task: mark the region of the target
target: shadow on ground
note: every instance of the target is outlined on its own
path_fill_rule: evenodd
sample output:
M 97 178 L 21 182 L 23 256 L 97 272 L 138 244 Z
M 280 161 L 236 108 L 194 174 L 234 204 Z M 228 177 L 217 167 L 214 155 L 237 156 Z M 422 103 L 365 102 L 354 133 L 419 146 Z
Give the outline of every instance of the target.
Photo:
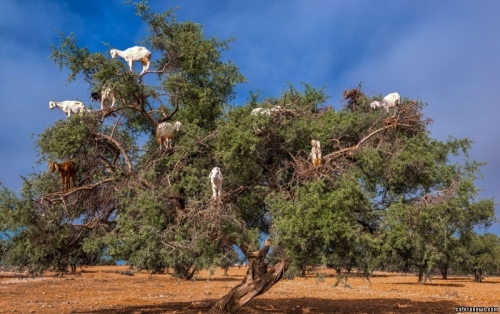
M 454 287 L 462 287 L 466 286 L 464 284 L 452 283 L 444 283 L 446 282 L 435 283 L 431 281 L 427 281 L 427 282 L 423 284 L 414 282 L 409 282 L 393 283 L 393 285 L 414 285 L 433 286 Z
M 283 299 L 277 300 L 261 299 L 253 300 L 238 312 L 238 314 L 263 313 L 340 313 L 452 313 L 459 304 L 452 301 L 416 302 L 404 298 L 384 299 L 342 300 L 335 300 L 315 298 L 302 298 L 298 299 Z M 190 302 L 169 302 L 160 304 L 148 306 L 135 306 L 116 308 L 98 309 L 94 311 L 76 311 L 71 313 L 106 314 L 110 313 L 131 314 L 144 314 L 148 313 L 153 314 L 165 313 L 190 314 L 207 313 L 210 308 L 193 308 Z M 212 306 L 216 300 L 210 300 Z

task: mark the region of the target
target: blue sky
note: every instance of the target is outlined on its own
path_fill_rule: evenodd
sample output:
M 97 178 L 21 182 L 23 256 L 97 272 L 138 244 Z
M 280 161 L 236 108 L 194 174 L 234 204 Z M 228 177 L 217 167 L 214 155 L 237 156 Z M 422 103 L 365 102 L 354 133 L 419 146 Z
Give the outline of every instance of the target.
M 301 82 L 320 88 L 326 87 L 330 105 L 339 106 L 343 90 L 357 87 L 361 80 L 364 92 L 370 95 L 398 92 L 403 96 L 429 103 L 424 113 L 435 121 L 430 127 L 432 137 L 445 141 L 449 136 L 460 138 L 467 137 L 475 142 L 470 153 L 471 157 L 488 164 L 482 169 L 485 178 L 476 182 L 483 190 L 481 198 L 495 197 L 500 187 L 500 159 L 497 154 L 500 134 L 497 130 L 500 113 L 499 98 L 495 93 L 500 86 L 500 18 L 500 0 L 469 1 L 370 0 L 254 0 L 250 1 L 190 0 L 151 0 L 150 5 L 157 13 L 178 6 L 177 17 L 180 21 L 190 20 L 204 25 L 205 36 L 236 39 L 225 56 L 239 66 L 248 83 L 241 85 L 233 105 L 243 104 L 251 91 L 261 90 L 263 96 L 279 96 L 291 81 L 298 88 Z M 59 45 L 57 29 L 67 34 L 74 32 L 81 46 L 88 46 L 91 51 L 108 53 L 104 42 L 118 49 L 125 49 L 136 44 L 147 32 L 147 26 L 136 16 L 132 5 L 122 5 L 123 0 L 67 0 L 2 0 L 0 7 L 0 130 L 0 182 L 10 189 L 16 190 L 21 187 L 20 175 L 46 169 L 46 165 L 38 165 L 32 135 L 40 134 L 46 127 L 64 116 L 60 110 L 49 111 L 49 100 L 81 100 L 90 105 L 89 88 L 82 80 L 67 85 L 65 71 L 59 71 L 48 59 L 51 45 Z M 500 235 L 500 224 L 496 224 L 490 230 Z M 500 206 L 495 209 L 500 218 Z

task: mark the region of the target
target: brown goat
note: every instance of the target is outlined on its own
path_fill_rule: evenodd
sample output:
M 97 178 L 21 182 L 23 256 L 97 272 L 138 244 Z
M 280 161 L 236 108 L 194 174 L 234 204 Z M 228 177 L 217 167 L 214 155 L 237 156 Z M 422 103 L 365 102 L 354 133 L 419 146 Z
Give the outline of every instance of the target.
M 182 123 L 178 121 L 177 121 L 173 124 L 166 122 L 159 123 L 156 129 L 156 139 L 160 147 L 160 151 L 161 150 L 163 145 L 167 150 L 171 150 L 172 148 L 172 142 L 176 135 L 176 134 L 180 129 L 182 125 Z
M 76 177 L 76 169 L 75 165 L 73 161 L 66 161 L 61 164 L 59 164 L 53 161 L 49 161 L 49 171 L 52 172 L 56 170 L 60 172 L 62 183 L 62 191 L 63 193 L 69 190 L 70 188 L 70 178 L 72 181 L 74 186 L 76 187 L 75 179 Z

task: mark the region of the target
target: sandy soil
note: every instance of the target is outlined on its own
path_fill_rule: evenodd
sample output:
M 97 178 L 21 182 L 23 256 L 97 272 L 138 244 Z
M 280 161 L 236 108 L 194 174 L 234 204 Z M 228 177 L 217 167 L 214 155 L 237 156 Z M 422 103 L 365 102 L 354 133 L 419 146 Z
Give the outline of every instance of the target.
M 219 268 L 213 275 L 206 271 L 198 274 L 195 280 L 189 281 L 178 280 L 167 274 L 150 276 L 144 272 L 129 276 L 121 273 L 129 269 L 125 266 L 101 266 L 81 269 L 78 273 L 55 277 L 51 274 L 34 278 L 20 278 L 19 274 L 0 272 L 0 313 L 160 313 L 206 313 L 211 305 L 240 281 L 247 268 L 229 268 L 229 276 L 224 276 Z M 401 276 L 384 273 L 376 273 L 369 281 L 361 278 L 348 278 L 347 284 L 334 285 L 337 280 L 330 271 L 320 270 L 323 275 L 318 277 L 311 273 L 307 277 L 281 281 L 265 294 L 254 299 L 238 313 L 454 313 L 457 306 L 479 306 L 500 307 L 500 277 L 487 277 L 483 283 L 473 283 L 470 278 L 455 277 L 445 280 L 435 277 L 424 285 L 416 284 L 416 276 Z

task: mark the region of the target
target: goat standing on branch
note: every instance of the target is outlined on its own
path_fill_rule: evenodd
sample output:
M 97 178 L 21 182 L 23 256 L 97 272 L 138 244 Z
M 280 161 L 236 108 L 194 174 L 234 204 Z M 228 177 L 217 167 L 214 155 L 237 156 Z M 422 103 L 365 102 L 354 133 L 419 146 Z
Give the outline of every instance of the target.
M 111 103 L 110 107 L 114 108 L 116 103 L 116 99 L 115 95 L 113 91 L 110 87 L 107 87 L 102 89 L 101 93 L 95 92 L 94 91 L 91 95 L 91 101 L 99 101 L 101 105 L 101 110 L 102 110 L 106 107 L 104 106 L 108 107 L 110 103 L 111 101 Z
M 221 195 L 221 191 L 223 179 L 220 168 L 218 167 L 214 167 L 210 173 L 209 177 L 211 182 L 213 194 L 212 198 L 215 199 L 219 198 L 220 200 Z
M 311 145 L 312 147 L 310 155 L 312 159 L 312 162 L 315 168 L 321 165 L 322 163 L 322 154 L 320 145 L 320 141 L 317 141 L 313 139 L 312 141 L 311 139 Z
M 149 69 L 151 57 L 151 52 L 144 47 L 138 46 L 134 46 L 123 51 L 116 49 L 111 49 L 110 52 L 112 58 L 116 58 L 116 56 L 119 56 L 128 62 L 129 67 L 131 72 L 134 73 L 133 62 L 141 62 L 143 69 L 139 75 L 142 75 Z
M 400 96 L 397 92 L 386 95 L 381 101 L 375 101 L 370 104 L 371 109 L 384 108 L 388 115 L 390 109 L 400 105 Z M 394 111 L 394 116 L 396 113 L 396 108 Z
M 277 116 L 281 116 L 296 117 L 299 115 L 295 110 L 291 109 L 286 109 L 285 107 L 279 106 L 278 105 L 270 108 L 253 108 L 250 114 L 253 116 L 257 116 L 261 115 L 277 117 Z
M 56 107 L 60 109 L 65 113 L 66 113 L 69 118 L 71 114 L 72 113 L 76 114 L 77 113 L 81 114 L 84 112 L 91 112 L 91 110 L 85 108 L 85 106 L 82 102 L 78 101 L 69 101 L 57 102 L 53 100 L 52 99 L 49 103 L 49 109 L 53 109 Z
M 251 113 L 249 113 L 253 116 L 255 116 L 262 115 L 271 116 L 271 114 L 278 113 L 281 108 L 281 106 L 275 106 L 271 108 L 256 108 L 252 109 Z
M 75 179 L 76 177 L 76 169 L 75 165 L 73 161 L 68 161 L 64 162 L 61 164 L 59 164 L 53 161 L 49 161 L 49 170 L 50 172 L 54 172 L 56 170 L 60 172 L 62 183 L 62 192 L 64 193 L 70 189 L 70 178 L 72 181 L 74 186 L 76 187 Z
M 176 135 L 176 134 L 180 129 L 182 125 L 182 123 L 178 121 L 177 121 L 173 124 L 166 122 L 159 123 L 156 129 L 156 139 L 159 145 L 160 150 L 162 149 L 162 145 L 164 145 L 167 150 L 171 150 L 172 148 L 172 142 Z

